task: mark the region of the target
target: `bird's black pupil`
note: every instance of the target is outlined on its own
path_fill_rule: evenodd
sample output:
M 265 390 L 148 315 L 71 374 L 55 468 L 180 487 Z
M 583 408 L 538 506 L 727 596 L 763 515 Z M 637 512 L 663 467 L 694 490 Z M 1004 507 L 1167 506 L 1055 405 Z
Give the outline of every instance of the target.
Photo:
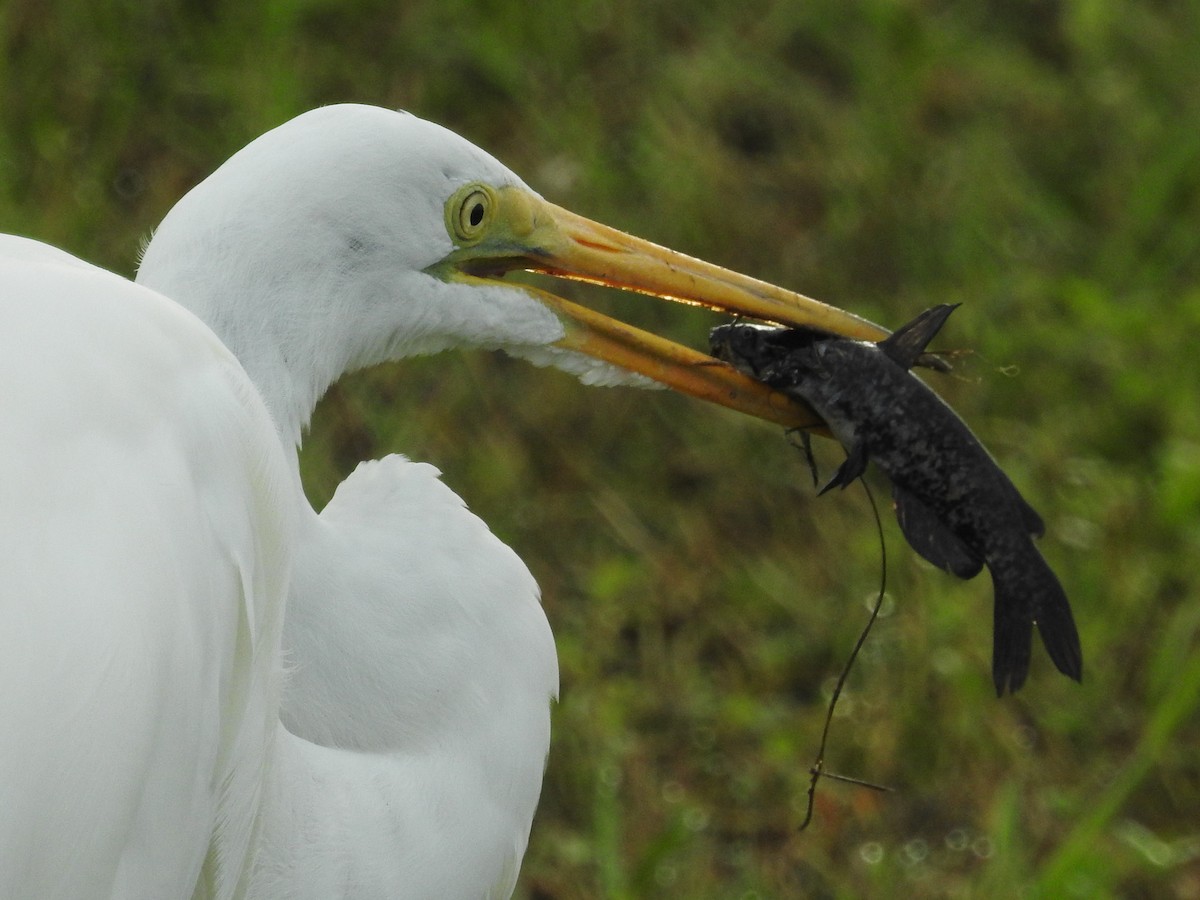
M 469 219 L 471 226 L 478 226 L 482 221 L 484 214 L 484 209 L 482 203 L 477 203 L 470 209 Z

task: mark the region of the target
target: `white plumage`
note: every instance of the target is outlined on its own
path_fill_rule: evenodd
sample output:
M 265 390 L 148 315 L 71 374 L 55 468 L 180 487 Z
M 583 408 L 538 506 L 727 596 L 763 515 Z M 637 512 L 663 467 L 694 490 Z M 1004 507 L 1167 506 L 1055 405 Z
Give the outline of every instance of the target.
M 406 114 L 342 105 L 308 113 L 255 141 L 176 205 L 148 244 L 137 285 L 26 238 L 0 238 L 0 867 L 0 897 L 232 898 L 505 897 L 513 890 L 540 789 L 558 674 L 552 638 L 528 569 L 439 481 L 436 469 L 394 456 L 359 466 L 319 515 L 304 501 L 295 455 L 300 436 L 319 397 L 342 373 L 381 361 L 462 345 L 503 349 L 604 382 L 629 369 L 694 393 L 716 377 L 723 402 L 782 420 L 799 415 L 729 371 L 687 367 L 674 348 L 495 275 L 520 266 L 802 323 L 824 315 L 846 333 L 875 334 L 854 318 L 767 286 L 614 233 L 546 204 L 496 161 L 452 133 Z
M 296 513 L 297 486 L 263 404 L 235 359 L 197 319 L 152 292 L 31 241 L 8 237 L 0 242 L 0 378 L 4 422 L 0 439 L 0 897 L 190 897 L 211 848 L 217 896 L 231 896 L 252 844 L 263 770 L 270 759 L 279 686 L 278 648 Z

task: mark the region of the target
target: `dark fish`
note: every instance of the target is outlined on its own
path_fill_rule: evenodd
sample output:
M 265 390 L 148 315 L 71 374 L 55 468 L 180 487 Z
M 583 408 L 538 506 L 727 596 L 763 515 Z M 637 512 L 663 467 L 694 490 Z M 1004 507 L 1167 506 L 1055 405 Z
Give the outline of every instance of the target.
M 847 458 L 822 491 L 852 483 L 872 460 L 891 479 L 897 519 L 911 547 L 931 563 L 966 580 L 988 565 L 994 585 L 993 679 L 998 695 L 1021 688 L 1028 673 L 1034 624 L 1056 668 L 1078 682 L 1082 676 L 1082 651 L 1065 590 L 1031 539 L 1044 534 L 1044 524 L 963 421 L 931 390 L 909 371 L 955 307 L 943 304 L 926 311 L 879 344 L 840 338 L 809 329 L 784 329 L 745 324 L 720 325 L 711 332 L 712 354 L 772 387 L 804 400 L 819 414 L 846 450 Z

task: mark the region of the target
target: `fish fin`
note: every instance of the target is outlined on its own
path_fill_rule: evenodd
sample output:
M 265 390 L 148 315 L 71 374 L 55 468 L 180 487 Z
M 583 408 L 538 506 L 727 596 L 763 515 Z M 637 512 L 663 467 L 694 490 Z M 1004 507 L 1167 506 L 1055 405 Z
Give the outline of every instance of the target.
M 1053 571 L 1038 551 L 1030 544 L 1031 552 L 1012 572 L 992 566 L 993 581 L 995 586 L 993 678 L 999 697 L 1007 690 L 1014 692 L 1025 682 L 1031 653 L 1032 631 L 1035 623 L 1047 653 L 1059 671 L 1078 682 L 1082 679 L 1083 660 L 1079 637 L 1065 592 Z
M 1082 682 L 1083 666 L 1082 650 L 1078 633 L 1068 599 L 1058 579 L 1049 565 L 1035 548 L 1034 552 L 1044 571 L 1038 581 L 1040 589 L 1033 597 L 1033 617 L 1045 649 L 1059 671 L 1078 682 Z
M 973 551 L 937 517 L 933 511 L 913 494 L 893 485 L 893 496 L 897 520 L 905 537 L 913 549 L 922 557 L 939 568 L 963 579 L 971 579 L 979 573 L 984 563 L 982 555 Z
M 817 487 L 819 480 L 817 464 L 813 453 L 810 433 L 802 428 L 798 428 L 787 431 L 789 443 L 801 450 L 808 465 L 813 482 L 813 486 Z M 794 438 L 798 433 L 799 441 L 798 446 Z
M 868 458 L 865 441 L 859 440 L 848 452 L 846 459 L 828 483 L 817 493 L 819 497 L 835 487 L 847 487 L 863 474 L 867 468 Z
M 941 328 L 947 318 L 959 304 L 940 304 L 926 310 L 878 344 L 883 353 L 905 369 L 909 369 L 916 363 L 928 344 Z
M 1015 693 L 1024 683 L 1028 675 L 1031 653 L 1033 624 L 1024 597 L 1014 597 L 1005 592 L 1006 583 L 996 580 L 993 572 L 994 590 L 993 680 L 998 698 L 1009 692 Z
M 819 480 L 818 468 L 812 448 L 811 436 L 808 431 L 803 431 L 801 437 L 802 447 L 808 467 L 809 466 L 814 488 L 818 486 Z
M 1039 538 L 1043 536 L 1045 532 L 1045 526 L 1041 517 L 1023 497 L 1017 492 L 1017 504 L 1021 514 L 1023 523 L 1029 534 Z

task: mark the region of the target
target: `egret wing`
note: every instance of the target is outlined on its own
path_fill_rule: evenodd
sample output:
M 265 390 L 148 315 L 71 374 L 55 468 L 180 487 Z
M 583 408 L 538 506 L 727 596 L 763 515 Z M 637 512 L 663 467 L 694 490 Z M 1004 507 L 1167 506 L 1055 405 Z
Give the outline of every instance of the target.
M 232 896 L 251 837 L 260 772 L 275 719 L 274 672 L 286 567 L 288 511 L 276 486 L 284 472 L 269 420 L 239 366 L 197 319 L 155 294 L 38 243 L 9 238 L 0 244 L 0 401 L 5 421 L 0 437 L 0 740 L 0 897 Z M 203 871 L 209 888 L 195 889 Z

